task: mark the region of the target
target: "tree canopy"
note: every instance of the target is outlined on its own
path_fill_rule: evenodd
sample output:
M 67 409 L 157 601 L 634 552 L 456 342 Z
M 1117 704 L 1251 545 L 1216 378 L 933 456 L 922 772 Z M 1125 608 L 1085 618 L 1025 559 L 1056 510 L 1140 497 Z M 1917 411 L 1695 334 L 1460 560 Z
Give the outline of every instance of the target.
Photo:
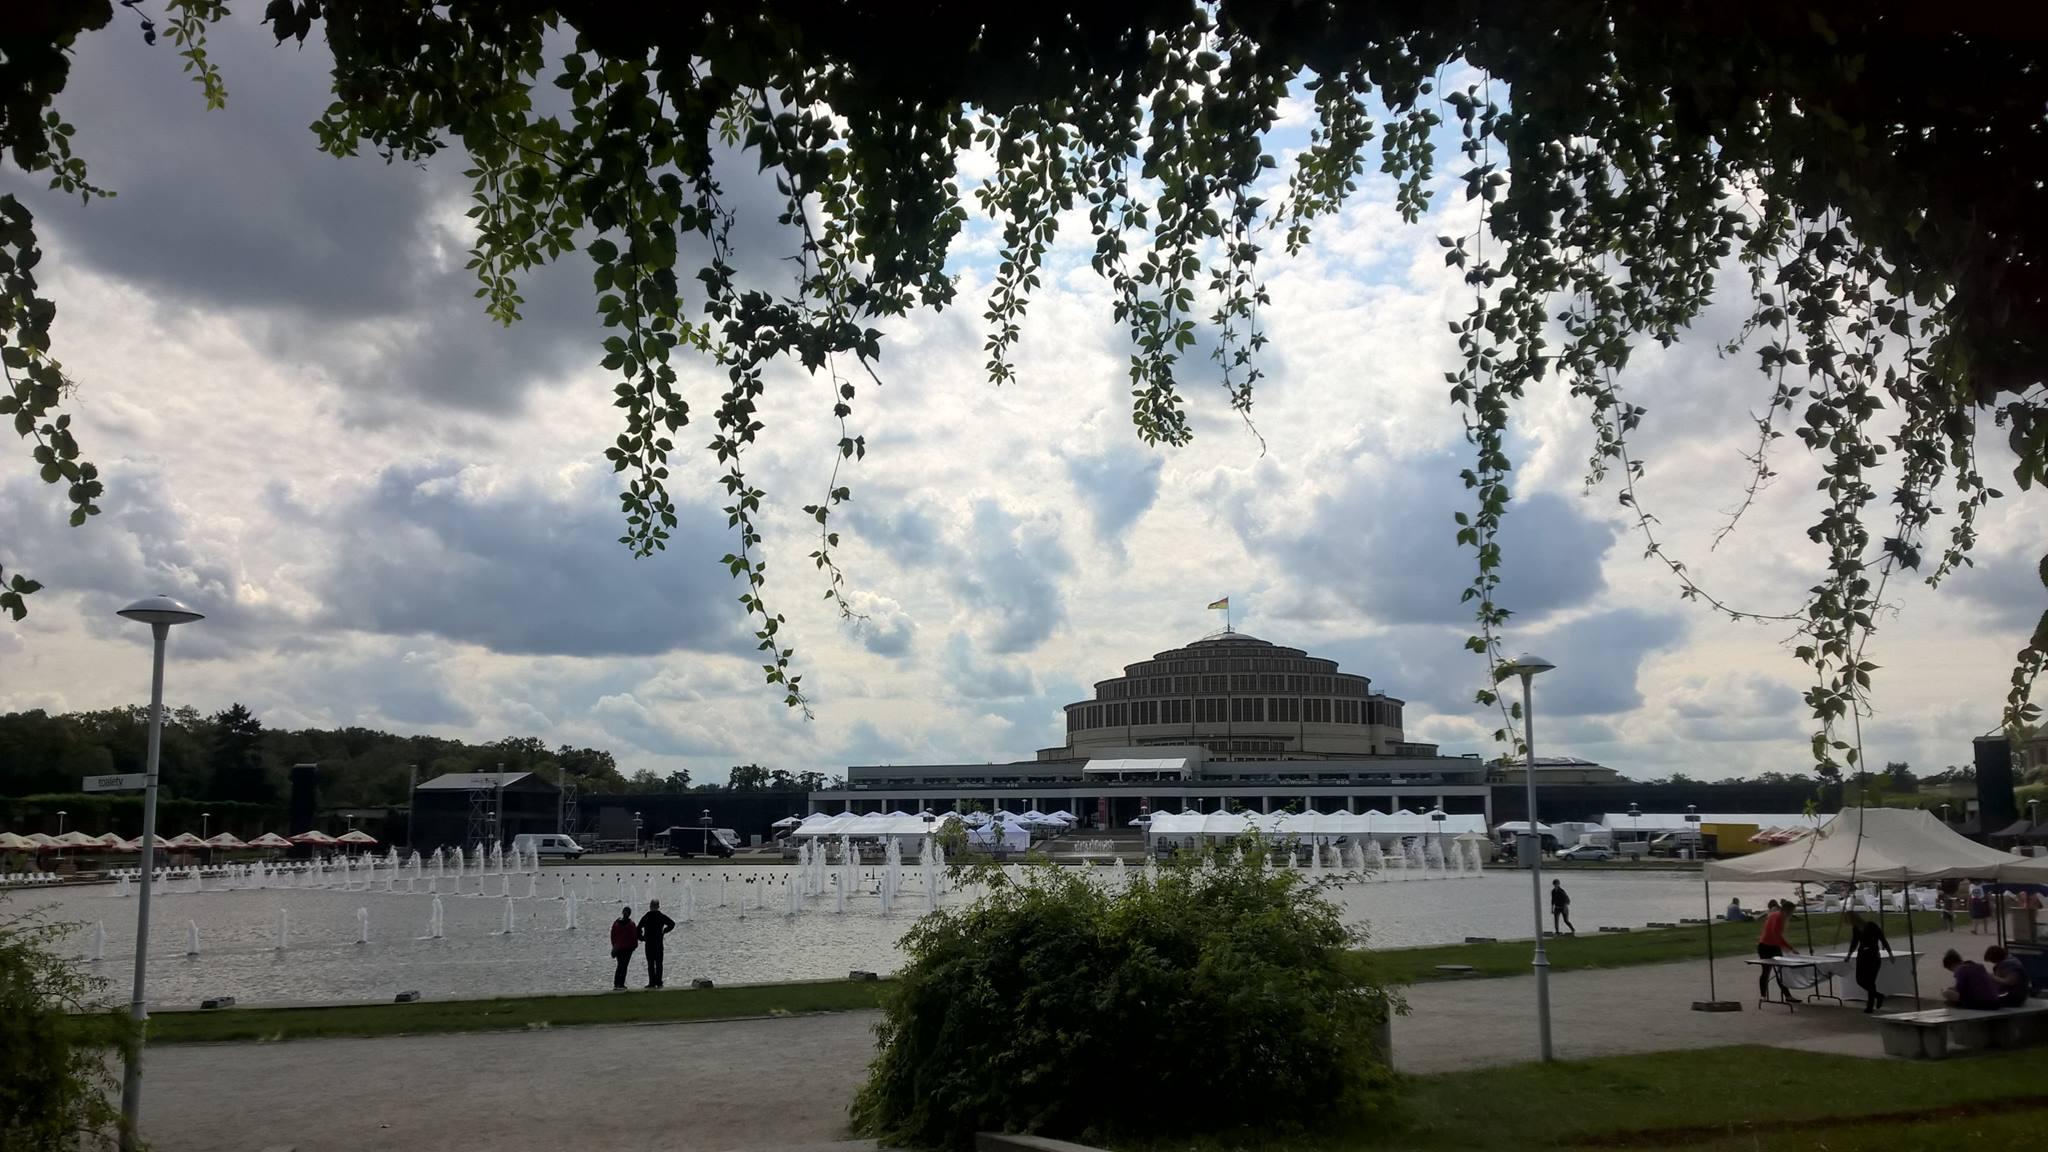
M 1499 529 L 1513 490 L 1507 434 L 1519 402 L 1539 384 L 1568 389 L 1596 432 L 1588 481 L 1610 485 L 1681 594 L 1735 618 L 1790 621 L 1811 671 L 1815 763 L 1828 776 L 1860 757 L 1854 730 L 1876 664 L 1865 650 L 1892 577 L 1939 581 L 1969 561 L 1978 513 L 1999 496 L 1977 467 L 1980 434 L 2007 438 L 2020 491 L 2048 480 L 2047 357 L 2047 14 L 1826 0 L 1762 6 L 1574 0 L 1502 4 L 1147 2 L 922 5 L 914 21 L 849 0 L 754 0 L 682 6 L 525 0 L 426 5 L 389 0 L 270 0 L 262 14 L 280 42 L 325 39 L 335 100 L 312 130 L 323 151 L 419 161 L 459 147 L 472 177 L 478 295 L 494 318 L 516 321 L 523 273 L 580 251 L 590 262 L 622 427 L 606 454 L 621 479 L 622 544 L 643 555 L 664 548 L 678 520 L 667 482 L 676 441 L 706 410 L 735 547 L 722 561 L 740 582 L 770 681 L 805 706 L 791 643 L 771 602 L 757 518 L 768 497 L 747 473 L 770 363 L 792 359 L 823 384 L 845 463 L 868 448 L 850 423 L 863 386 L 880 377 L 886 319 L 957 302 L 947 258 L 972 205 L 1002 222 L 1002 255 L 984 310 L 988 378 L 1006 384 L 1040 265 L 1066 214 L 1080 211 L 1132 346 L 1128 366 L 1134 430 L 1148 444 L 1185 445 L 1189 380 L 1208 374 L 1249 423 L 1260 383 L 1262 252 L 1301 250 L 1377 164 L 1411 222 L 1428 208 L 1440 133 L 1458 139 L 1452 171 L 1483 211 L 1473 232 L 1439 238 L 1472 295 L 1450 330 L 1464 363 L 1445 383 L 1468 428 L 1471 504 L 1454 529 L 1473 553 L 1471 647 L 1498 666 L 1512 605 L 1499 600 Z M 1719 291 L 1745 298 L 1758 397 L 1751 495 L 1768 479 L 1787 428 L 1824 466 L 1809 537 L 1827 551 L 1827 570 L 1797 609 L 1764 610 L 1719 599 L 1666 549 L 1634 486 L 1646 465 L 1628 440 L 1646 412 L 1625 371 L 1636 348 L 1676 343 Z M 69 47 L 84 33 L 159 34 L 145 0 L 123 0 L 125 30 L 107 0 L 41 1 L 0 31 L 0 144 L 10 165 L 71 193 L 97 195 L 61 111 Z M 102 486 L 71 433 L 30 212 L 0 197 L 0 325 L 10 413 L 45 481 L 66 486 L 76 524 L 95 513 Z M 211 106 L 233 87 L 205 52 L 205 28 L 229 15 L 221 0 L 161 0 L 166 35 Z M 788 280 L 749 283 L 733 258 L 733 223 L 745 209 L 771 213 L 788 238 Z M 837 468 L 808 512 L 822 592 L 848 614 L 833 514 L 851 495 Z M 2032 687 L 2048 652 L 2047 613 L 2014 664 L 2007 723 L 2033 721 Z M 1312 106 L 1310 141 L 1283 168 L 1268 139 L 1290 97 Z M 743 205 L 722 184 L 738 156 L 774 175 L 775 202 Z M 728 383 L 719 396 L 685 396 L 674 366 L 682 355 L 709 357 Z M 993 155 L 994 176 L 964 192 L 957 164 L 973 148 Z M 19 616 L 35 581 L 1 571 L 0 606 Z

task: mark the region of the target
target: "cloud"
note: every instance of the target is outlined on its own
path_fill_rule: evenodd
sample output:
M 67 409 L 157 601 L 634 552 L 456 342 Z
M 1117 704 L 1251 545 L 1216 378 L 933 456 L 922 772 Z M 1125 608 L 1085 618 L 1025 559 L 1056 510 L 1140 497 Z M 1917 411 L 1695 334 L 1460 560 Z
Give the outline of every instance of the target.
M 2048 607 L 2048 586 L 2044 586 L 2039 539 L 1998 551 L 1974 555 L 1974 566 L 1960 571 L 1950 578 L 1953 592 L 2001 627 L 2030 632 Z
M 582 483 L 556 494 L 519 480 L 493 485 L 485 470 L 440 464 L 386 468 L 366 490 L 309 515 L 335 536 L 334 553 L 318 577 L 322 626 L 401 635 L 433 635 L 503 653 L 587 656 L 646 655 L 681 649 L 736 652 L 744 643 L 733 585 L 723 567 L 709 561 L 727 546 L 723 522 L 707 508 L 683 502 L 670 551 L 637 560 L 618 542 L 616 514 L 597 483 Z M 280 514 L 295 515 L 289 501 L 281 501 Z
M 1021 662 L 982 658 L 975 650 L 966 634 L 956 632 L 949 638 L 946 653 L 949 686 L 958 696 L 971 700 L 988 700 L 1035 696 L 1039 693 L 1037 681 L 1030 669 Z
M 1454 513 L 1469 511 L 1469 496 L 1456 476 L 1463 463 L 1440 454 L 1416 463 L 1373 468 L 1362 460 L 1332 487 L 1304 500 L 1303 485 L 1261 472 L 1223 487 L 1220 502 L 1226 516 L 1253 551 L 1285 556 L 1296 607 L 1292 614 L 1313 617 L 1362 617 L 1390 624 L 1465 622 L 1472 610 L 1460 597 L 1476 571 L 1472 552 L 1456 542 Z M 1513 502 L 1499 532 L 1504 565 L 1497 600 L 1525 623 L 1589 603 L 1606 588 L 1603 561 L 1616 536 L 1614 527 L 1587 514 L 1577 501 L 1538 491 Z
M 857 590 L 848 594 L 848 603 L 861 618 L 848 622 L 849 629 L 869 653 L 895 658 L 905 656 L 911 649 L 916 630 L 916 624 L 895 599 L 865 590 Z
M 953 579 L 954 591 L 966 606 L 979 612 L 983 622 L 978 629 L 988 650 L 1005 655 L 1033 650 L 1049 638 L 1066 620 L 1066 609 L 1058 578 L 1073 568 L 1071 557 L 1059 539 L 1056 523 L 1049 519 L 1022 520 L 991 498 L 975 502 Z
M 1158 495 L 1163 458 L 1159 453 L 1139 445 L 1127 444 L 1120 448 L 1111 448 L 1097 454 L 1076 454 L 1063 456 L 1069 478 L 1090 513 L 1098 538 L 1121 553 L 1123 534 L 1153 505 Z

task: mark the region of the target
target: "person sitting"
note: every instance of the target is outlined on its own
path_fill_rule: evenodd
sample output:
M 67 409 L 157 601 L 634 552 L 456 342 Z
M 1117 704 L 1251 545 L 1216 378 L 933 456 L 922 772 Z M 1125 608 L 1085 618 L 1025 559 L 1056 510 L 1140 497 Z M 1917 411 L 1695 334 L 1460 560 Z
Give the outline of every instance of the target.
M 1999 989 L 1996 982 L 1982 964 L 1975 961 L 1964 960 L 1955 949 L 1948 949 L 1943 958 L 1943 967 L 1954 975 L 1954 987 L 1942 991 L 1943 999 L 1950 1005 L 1969 1009 L 1990 1010 L 2000 1007 Z
M 1729 922 L 1743 922 L 1750 919 L 1749 914 L 1740 906 L 1739 897 L 1732 898 L 1724 916 L 1725 920 Z
M 2006 949 L 1998 945 L 1992 945 L 1985 950 L 1984 960 L 1998 989 L 2000 1005 L 2006 1007 L 2017 1007 L 2025 1004 L 2030 994 L 2031 979 L 2021 962 L 2008 954 Z

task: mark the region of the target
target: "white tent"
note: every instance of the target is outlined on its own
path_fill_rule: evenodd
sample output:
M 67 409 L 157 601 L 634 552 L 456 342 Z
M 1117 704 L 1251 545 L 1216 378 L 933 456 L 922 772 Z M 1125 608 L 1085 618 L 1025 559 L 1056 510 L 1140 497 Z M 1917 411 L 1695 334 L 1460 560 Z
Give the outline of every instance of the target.
M 928 822 L 919 816 L 901 815 L 868 814 L 817 815 L 804 820 L 789 834 L 794 838 L 829 837 L 875 838 L 884 837 L 920 837 L 935 832 L 949 821 L 959 819 L 955 814 L 947 813 Z
M 1750 855 L 1705 863 L 1708 880 L 1905 882 L 1976 878 L 2001 878 L 2021 858 L 1977 844 L 1954 832 L 1931 813 L 1921 809 L 1859 808 L 1844 810 L 1810 837 Z
M 1029 830 L 1014 820 L 1006 820 L 968 829 L 968 842 L 972 845 L 985 848 L 998 848 L 1008 851 L 1026 851 L 1030 846 Z
M 1443 834 L 1449 836 L 1484 832 L 1484 816 L 1477 814 L 1445 814 L 1440 821 L 1434 813 L 1399 812 L 1390 816 L 1371 811 L 1362 814 L 1338 813 L 1154 813 L 1147 833 L 1154 837 L 1233 837 L 1253 831 L 1272 838 L 1298 838 L 1369 837 L 1385 839 Z

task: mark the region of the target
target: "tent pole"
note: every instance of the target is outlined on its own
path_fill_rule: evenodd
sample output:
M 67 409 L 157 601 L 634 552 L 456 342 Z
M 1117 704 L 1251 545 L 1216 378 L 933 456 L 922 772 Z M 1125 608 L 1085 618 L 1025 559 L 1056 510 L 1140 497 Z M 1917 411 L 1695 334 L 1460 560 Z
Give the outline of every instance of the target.
M 1800 881 L 1798 887 L 1802 913 L 1802 917 L 1809 954 L 1815 953 L 1811 928 L 1810 910 L 1807 897 L 1804 888 L 1804 882 Z
M 1912 972 L 1916 1008 L 1922 1005 L 1921 994 L 1918 979 L 1918 968 L 1919 964 L 1910 896 L 1910 877 L 1902 887 L 1902 902 L 1905 912 L 1909 941 L 1910 965 Z
M 1713 940 L 1713 906 L 1711 892 L 1711 881 L 1706 875 L 1703 864 L 1702 869 L 1704 896 L 1706 907 L 1706 934 L 1707 956 L 1709 963 L 1709 980 L 1710 990 L 1709 1001 L 1717 1001 L 1718 997 L 1715 980 Z

